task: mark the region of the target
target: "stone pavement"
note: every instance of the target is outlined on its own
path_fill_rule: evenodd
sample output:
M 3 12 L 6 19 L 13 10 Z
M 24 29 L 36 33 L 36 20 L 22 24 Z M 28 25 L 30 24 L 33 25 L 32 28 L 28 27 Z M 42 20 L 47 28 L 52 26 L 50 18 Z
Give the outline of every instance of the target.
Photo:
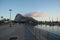
M 35 40 L 35 36 L 27 29 L 27 25 L 25 24 L 15 24 L 13 25 L 12 23 L 12 27 L 9 27 L 9 24 L 3 24 L 5 25 L 0 25 L 0 40 L 9 40 L 17 38 L 15 39 L 20 40 Z

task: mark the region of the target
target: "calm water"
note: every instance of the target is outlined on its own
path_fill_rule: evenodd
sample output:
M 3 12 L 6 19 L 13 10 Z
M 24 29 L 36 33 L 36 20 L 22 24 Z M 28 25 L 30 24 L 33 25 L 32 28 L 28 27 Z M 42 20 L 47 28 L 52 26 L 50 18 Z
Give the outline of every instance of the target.
M 60 26 L 53 26 L 43 25 L 39 25 L 34 27 L 40 29 L 47 31 L 55 34 L 60 36 Z

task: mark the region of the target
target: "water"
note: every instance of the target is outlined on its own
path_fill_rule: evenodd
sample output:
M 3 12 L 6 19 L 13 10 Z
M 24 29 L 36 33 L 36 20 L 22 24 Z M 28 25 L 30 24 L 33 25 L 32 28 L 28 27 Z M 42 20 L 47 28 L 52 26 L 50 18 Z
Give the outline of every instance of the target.
M 36 28 L 47 31 L 49 32 L 60 36 L 60 26 L 55 26 L 43 25 L 39 25 L 34 27 Z

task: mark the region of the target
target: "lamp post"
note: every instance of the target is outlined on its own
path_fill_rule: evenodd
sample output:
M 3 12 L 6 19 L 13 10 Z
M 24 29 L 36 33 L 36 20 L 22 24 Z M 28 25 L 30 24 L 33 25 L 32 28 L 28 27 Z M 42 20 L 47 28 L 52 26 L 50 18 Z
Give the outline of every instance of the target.
M 11 13 L 12 9 L 9 9 L 10 13 L 10 28 L 11 26 Z

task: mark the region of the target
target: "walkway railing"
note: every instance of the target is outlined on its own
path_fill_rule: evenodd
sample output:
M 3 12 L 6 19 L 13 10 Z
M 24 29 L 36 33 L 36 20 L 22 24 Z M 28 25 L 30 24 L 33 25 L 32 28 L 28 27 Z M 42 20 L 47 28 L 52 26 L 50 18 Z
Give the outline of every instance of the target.
M 53 33 L 51 33 L 47 31 L 40 29 L 38 29 L 34 27 L 34 28 L 30 26 L 29 28 L 28 26 L 28 30 L 34 35 L 36 39 L 41 40 L 60 40 L 60 36 L 57 35 Z

